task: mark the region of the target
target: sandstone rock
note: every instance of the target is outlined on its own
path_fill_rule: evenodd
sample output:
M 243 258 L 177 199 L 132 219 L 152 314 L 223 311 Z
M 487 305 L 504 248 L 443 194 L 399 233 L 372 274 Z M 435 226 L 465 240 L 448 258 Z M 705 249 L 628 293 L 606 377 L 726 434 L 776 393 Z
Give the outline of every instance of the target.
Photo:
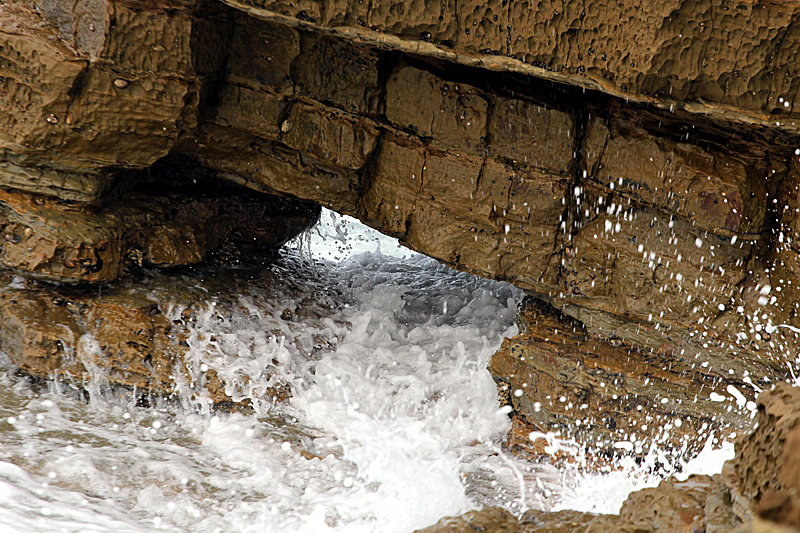
M 713 383 L 726 423 L 746 424 L 755 390 L 786 377 L 786 363 L 797 345 L 796 253 L 793 249 L 795 158 L 793 87 L 784 77 L 771 78 L 777 56 L 791 64 L 794 31 L 788 7 L 721 5 L 719 10 L 687 3 L 636 9 L 621 4 L 573 5 L 388 3 L 188 0 L 176 4 L 152 0 L 100 0 L 86 3 L 24 2 L 0 6 L 1 43 L 10 59 L 0 67 L 1 89 L 10 95 L 0 107 L 1 186 L 83 204 L 6 202 L 2 223 L 10 238 L 3 246 L 3 264 L 41 278 L 98 281 L 113 279 L 130 251 L 135 259 L 161 265 L 194 262 L 215 246 L 227 230 L 181 219 L 153 223 L 152 211 L 164 212 L 158 200 L 137 214 L 113 202 L 126 168 L 135 175 L 126 186 L 143 185 L 147 172 L 136 173 L 164 157 L 187 157 L 219 178 L 262 191 L 311 200 L 364 221 L 457 268 L 514 283 L 581 322 L 587 335 L 622 343 L 648 364 L 634 368 L 680 383 Z M 628 354 L 611 357 L 608 367 L 625 370 Z M 194 200 L 210 215 L 220 206 L 217 201 Z M 710 50 L 726 61 L 704 63 Z M 734 34 L 741 47 L 720 47 Z M 82 237 L 63 229 L 73 219 Z M 261 231 L 256 223 L 234 234 Z M 130 227 L 160 228 L 154 233 Z
M 446 518 L 440 520 L 437 524 L 421 530 L 416 530 L 420 533 L 458 533 L 472 531 L 490 531 L 514 533 L 522 531 L 517 518 L 506 510 L 499 508 L 487 508 L 480 511 L 470 511 L 458 517 Z
M 587 155 L 583 162 L 591 180 L 604 185 L 614 184 L 616 194 L 685 218 L 693 221 L 701 228 L 720 233 L 731 232 L 755 234 L 761 231 L 766 210 L 766 188 L 763 180 L 749 177 L 747 166 L 732 154 L 719 150 L 704 150 L 696 146 L 653 136 L 633 124 L 618 119 L 608 127 L 600 118 L 592 117 L 588 123 L 587 145 L 584 149 Z
M 47 197 L 0 189 L 0 227 L 3 237 L 0 247 L 0 262 L 3 266 L 36 278 L 66 282 L 109 282 L 117 278 L 126 262 L 166 267 L 198 263 L 224 241 L 242 245 L 245 256 L 273 251 L 317 220 L 318 208 L 302 202 L 250 193 L 244 197 L 241 190 L 214 186 L 203 191 L 202 186 L 196 186 L 193 195 L 177 186 L 133 190 L 99 208 L 80 204 L 63 202 Z
M 0 350 L 20 370 L 37 377 L 62 381 L 78 387 L 109 385 L 133 388 L 143 395 L 157 394 L 164 396 L 183 395 L 182 400 L 210 401 L 216 404 L 233 405 L 234 389 L 211 368 L 204 373 L 190 366 L 187 360 L 189 325 L 194 317 L 209 301 L 209 295 L 242 294 L 251 278 L 249 270 L 214 270 L 203 276 L 172 276 L 151 271 L 124 279 L 102 289 L 47 285 L 12 277 L 6 270 L 0 270 Z M 263 392 L 281 401 L 290 395 L 288 387 L 279 384 Z M 167 315 L 174 304 L 185 308 L 179 320 L 173 320 Z
M 750 424 L 738 411 L 730 409 L 730 403 L 714 401 L 712 397 L 727 395 L 727 385 L 742 387 L 742 382 L 726 373 L 708 370 L 673 352 L 644 352 L 619 342 L 610 342 L 604 337 L 590 334 L 582 324 L 561 314 L 549 306 L 529 300 L 521 311 L 519 321 L 523 333 L 505 341 L 492 358 L 489 369 L 499 382 L 508 389 L 508 399 L 516 411 L 541 431 L 554 431 L 583 443 L 589 443 L 599 452 L 610 454 L 627 452 L 646 453 L 652 444 L 665 453 L 680 454 L 699 449 L 710 435 L 726 436 L 743 430 Z M 536 442 L 524 442 L 524 434 L 508 444 L 528 456 L 537 446 Z
M 148 166 L 164 156 L 184 125 L 191 122 L 190 95 L 192 78 L 196 75 L 191 62 L 192 18 L 186 9 L 176 9 L 166 13 L 165 6 L 141 5 L 133 10 L 121 2 L 80 2 L 79 10 L 54 2 L 38 2 L 39 14 L 26 2 L 0 6 L 0 23 L 4 29 L 2 43 L 5 60 L 1 69 L 3 98 L 0 121 L 4 126 L 2 146 L 19 154 L 39 158 L 43 163 L 51 158 L 78 171 L 96 172 L 106 165 Z M 112 10 L 115 24 L 108 24 Z M 127 84 L 114 83 L 123 79 Z
M 662 481 L 658 487 L 640 490 L 630 495 L 620 510 L 620 518 L 625 521 L 641 524 L 655 532 L 694 531 L 705 529 L 704 520 L 704 507 L 713 487 L 713 480 L 708 476 L 690 476 L 685 482 L 679 482 L 672 480 Z M 737 524 L 728 524 L 729 528 Z
M 676 350 L 687 366 L 705 364 L 719 375 L 729 371 L 772 379 L 785 373 L 779 342 L 790 342 L 787 330 L 774 333 L 778 339 L 754 338 L 760 319 L 759 292 L 764 286 L 761 248 L 771 246 L 760 235 L 767 225 L 767 205 L 785 171 L 773 172 L 766 182 L 760 176 L 784 156 L 766 140 L 748 139 L 731 129 L 730 143 L 738 147 L 736 153 L 715 146 L 710 133 L 697 132 L 698 140 L 675 139 L 681 120 L 650 112 L 635 117 L 623 104 L 592 100 L 581 107 L 564 103 L 577 95 L 529 85 L 503 94 L 492 81 L 465 84 L 463 71 L 451 76 L 439 65 L 401 62 L 394 66 L 378 51 L 356 46 L 349 57 L 366 71 L 388 67 L 384 100 L 386 121 L 373 115 L 374 106 L 331 102 L 328 88 L 304 80 L 293 67 L 281 66 L 276 87 L 248 78 L 244 70 L 225 80 L 218 109 L 225 109 L 225 123 L 211 111 L 212 123 L 200 127 L 199 147 L 190 151 L 202 164 L 223 171 L 223 175 L 248 186 L 308 198 L 361 219 L 410 246 L 472 273 L 511 281 L 584 323 L 590 331 L 668 355 Z M 286 52 L 298 65 L 327 60 L 326 36 L 309 40 L 289 38 Z M 228 84 L 235 81 L 235 92 L 248 85 L 252 101 L 274 112 L 228 100 Z M 303 102 L 286 100 L 288 78 Z M 326 72 L 347 77 L 348 66 Z M 734 383 L 751 400 L 753 389 Z M 774 315 L 787 324 L 793 325 L 793 316 Z M 280 31 L 262 29 L 262 35 L 278 35 Z
M 369 42 L 375 46 L 435 57 L 492 70 L 516 72 L 601 91 L 636 102 L 645 102 L 672 109 L 678 108 L 731 120 L 754 123 L 797 132 L 800 124 L 795 115 L 796 86 L 790 81 L 798 28 L 791 15 L 794 6 L 773 6 L 727 2 L 718 5 L 675 2 L 643 8 L 619 2 L 548 4 L 535 5 L 531 2 L 413 3 L 378 1 L 366 5 L 353 2 L 324 3 L 259 0 L 225 0 L 226 4 L 263 19 L 297 26 L 312 27 L 344 38 Z
M 477 89 L 466 84 L 448 82 L 426 71 L 407 66 L 401 66 L 394 70 L 387 83 L 386 108 L 387 119 L 395 125 L 403 129 L 409 129 L 423 138 L 433 138 L 443 145 L 467 153 L 481 154 L 484 150 L 488 102 Z
M 471 511 L 457 517 L 444 518 L 434 525 L 418 531 L 422 533 L 463 533 L 478 531 L 492 532 L 527 533 L 571 533 L 585 530 L 587 524 L 598 515 L 573 511 L 547 512 L 529 510 L 519 519 L 504 509 L 490 507 L 477 511 Z
M 0 328 L 0 349 L 21 369 L 35 376 L 72 379 L 79 384 L 87 383 L 93 373 L 96 377 L 107 371 L 109 382 L 163 393 L 172 391 L 171 375 L 179 361 L 180 348 L 175 340 L 171 338 L 172 328 L 157 301 L 129 292 L 126 298 L 119 298 L 119 292 L 102 299 L 79 293 L 67 293 L 42 287 L 33 292 L 9 283 L 9 276 L 4 275 L 0 297 L 3 319 Z
M 736 444 L 736 457 L 733 461 L 732 468 L 737 492 L 753 503 L 754 510 L 761 518 L 800 529 L 800 457 L 798 444 L 800 437 L 798 422 L 800 415 L 800 389 L 780 383 L 775 389 L 762 393 L 758 400 L 757 428 Z

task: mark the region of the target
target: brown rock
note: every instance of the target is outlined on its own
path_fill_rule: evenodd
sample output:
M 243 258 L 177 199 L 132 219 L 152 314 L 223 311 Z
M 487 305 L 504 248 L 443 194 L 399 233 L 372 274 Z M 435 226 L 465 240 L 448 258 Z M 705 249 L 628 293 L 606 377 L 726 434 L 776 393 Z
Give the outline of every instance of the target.
M 476 531 L 489 531 L 501 533 L 518 533 L 523 531 L 517 518 L 506 510 L 499 508 L 487 508 L 480 511 L 470 511 L 458 517 L 443 518 L 436 524 L 425 529 L 417 530 L 418 533 L 458 533 Z
M 775 389 L 761 393 L 758 399 L 757 428 L 750 434 L 736 443 L 736 457 L 733 461 L 732 468 L 737 492 L 752 502 L 755 511 L 761 518 L 800 529 L 800 424 L 800 389 L 780 383 Z
M 219 178 L 261 191 L 308 199 L 358 218 L 457 268 L 514 283 L 583 323 L 587 338 L 617 340 L 637 354 L 636 372 L 662 369 L 663 383 L 713 383 L 720 395 L 744 394 L 724 419 L 746 424 L 746 403 L 756 388 L 783 379 L 797 343 L 797 259 L 794 244 L 797 131 L 791 70 L 797 45 L 791 5 L 668 4 L 655 6 L 504 3 L 342 2 L 117 0 L 63 3 L 30 0 L 0 6 L 0 44 L 6 52 L 0 70 L 0 183 L 4 188 L 2 263 L 47 279 L 98 282 L 115 278 L 126 258 L 162 265 L 196 262 L 224 239 L 268 238 L 258 208 L 238 212 L 252 222 L 243 228 L 217 215 L 230 206 L 217 199 L 167 195 L 128 206 L 109 194 L 144 185 L 148 168 L 163 157 L 187 156 Z M 80 203 L 29 203 L 19 191 Z M 609 365 L 625 374 L 626 359 L 615 356 Z M 183 200 L 191 208 L 160 218 Z
M 227 4 L 262 19 L 296 25 L 311 25 L 327 33 L 409 53 L 420 54 L 502 72 L 511 71 L 600 91 L 635 102 L 646 102 L 671 110 L 677 109 L 797 132 L 800 127 L 794 108 L 797 92 L 791 80 L 798 30 L 791 14 L 793 7 L 727 3 L 711 8 L 711 4 L 675 2 L 644 7 L 617 2 L 551 4 L 480 2 L 427 4 L 379 1 L 365 5 L 352 2 L 332 2 L 323 11 L 321 4 L 304 2 L 224 0 Z
M 401 129 L 408 129 L 422 137 L 435 139 L 444 146 L 467 153 L 480 154 L 484 151 L 488 102 L 477 89 L 466 84 L 448 82 L 426 71 L 403 65 L 394 70 L 387 83 L 386 112 L 388 120 Z
M 680 482 L 673 479 L 662 481 L 658 487 L 640 490 L 631 494 L 620 509 L 620 518 L 625 521 L 647 525 L 655 532 L 697 531 L 704 529 L 705 503 L 713 488 L 713 480 L 708 476 L 690 476 L 686 481 Z
M 286 145 L 332 165 L 354 170 L 364 167 L 376 146 L 379 130 L 370 121 L 356 120 L 344 113 L 329 109 L 320 109 L 310 105 L 295 104 L 282 123 L 282 140 Z
M 247 255 L 274 250 L 316 221 L 319 209 L 308 204 L 250 193 L 246 196 L 232 190 L 217 187 L 204 194 L 199 186 L 191 196 L 177 188 L 128 192 L 124 198 L 109 202 L 101 208 L 66 203 L 46 197 L 0 189 L 0 230 L 4 238 L 0 242 L 0 264 L 28 276 L 63 282 L 107 282 L 116 279 L 127 260 L 133 258 L 135 263 L 159 266 L 176 266 L 197 263 L 227 239 L 243 245 Z
M 519 320 L 523 333 L 505 341 L 492 358 L 489 367 L 496 380 L 508 388 L 508 397 L 516 412 L 541 431 L 554 431 L 610 453 L 632 452 L 645 454 L 653 443 L 664 452 L 685 453 L 685 448 L 698 451 L 710 434 L 727 435 L 747 428 L 749 423 L 739 412 L 728 409 L 729 403 L 712 401 L 712 395 L 727 395 L 726 386 L 732 383 L 746 393 L 741 381 L 723 372 L 716 373 L 692 364 L 691 360 L 674 353 L 650 353 L 588 333 L 582 324 L 539 302 L 529 301 L 521 311 Z M 537 454 L 537 442 L 525 441 L 525 433 L 509 441 L 510 449 L 525 456 Z
M 129 277 L 101 290 L 55 286 L 17 279 L 14 284 L 8 271 L 0 271 L 0 350 L 21 370 L 36 377 L 62 380 L 81 388 L 99 384 L 137 388 L 143 394 L 171 395 L 181 393 L 184 399 L 210 398 L 215 403 L 232 404 L 232 398 L 226 392 L 227 386 L 213 368 L 201 373 L 187 366 L 187 327 L 197 309 L 207 302 L 209 294 L 236 294 L 245 291 L 249 276 L 237 276 L 234 270 L 215 272 L 202 279 L 170 276 L 151 271 L 145 279 Z M 279 384 L 263 392 L 281 401 L 291 395 L 287 386 Z M 181 319 L 173 321 L 168 317 L 169 305 L 187 306 Z
M 568 112 L 564 112 L 546 105 L 534 103 L 523 99 L 502 97 L 496 99 L 488 129 L 492 154 L 517 163 L 546 169 L 550 171 L 565 174 L 572 169 L 574 144 L 577 135 L 575 118 Z
M 759 233 L 762 229 L 766 205 L 764 181 L 747 177 L 749 170 L 745 164 L 726 152 L 705 150 L 687 143 L 679 143 L 651 135 L 635 125 L 622 121 L 613 122 L 610 130 L 596 116 L 589 121 L 587 156 L 584 163 L 591 180 L 606 186 L 613 184 L 615 193 L 624 198 L 631 198 L 643 204 L 657 207 L 666 212 L 682 216 L 695 222 L 697 226 L 716 232 Z
M 303 42 L 303 54 L 305 58 L 315 58 L 315 61 L 302 60 L 293 62 L 292 74 L 296 93 L 330 103 L 337 107 L 353 112 L 364 114 L 373 114 L 377 112 L 378 102 L 382 88 L 377 63 L 379 56 L 377 52 L 365 46 L 347 43 L 340 40 L 313 33 L 307 33 Z

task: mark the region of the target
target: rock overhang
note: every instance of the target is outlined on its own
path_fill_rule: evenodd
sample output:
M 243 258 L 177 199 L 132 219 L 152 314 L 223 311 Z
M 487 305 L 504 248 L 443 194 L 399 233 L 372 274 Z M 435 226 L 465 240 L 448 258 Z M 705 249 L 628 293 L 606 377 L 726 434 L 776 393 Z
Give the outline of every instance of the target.
M 792 74 L 774 81 L 768 73 L 785 72 L 766 56 L 792 58 L 792 22 L 781 22 L 791 6 L 764 5 L 750 23 L 739 14 L 741 3 L 712 10 L 702 3 L 645 8 L 629 26 L 601 21 L 597 13 L 525 8 L 525 2 L 482 5 L 285 2 L 191 1 L 179 3 L 111 0 L 92 3 L 104 17 L 74 19 L 54 3 L 29 1 L 0 7 L 8 60 L 3 69 L 4 160 L 0 176 L 6 199 L 22 198 L 35 207 L 37 195 L 54 197 L 60 211 L 96 214 L 108 206 L 121 181 L 160 161 L 191 161 L 196 168 L 255 190 L 306 199 L 356 217 L 428 255 L 475 274 L 511 281 L 582 322 L 597 339 L 631 347 L 626 357 L 672 359 L 691 380 L 748 392 L 784 377 L 797 340 L 789 326 L 798 327 L 794 291 L 797 158 Z M 26 256 L 30 236 L 20 224 L 15 201 L 3 203 L 2 225 L 9 235 L 0 261 L 32 276 L 44 263 Z M 719 32 L 761 45 L 726 51 L 731 61 L 695 66 L 720 40 Z M 532 35 L 501 30 L 500 20 L 531 20 Z M 75 256 L 94 270 L 98 252 L 90 245 Z M 67 227 L 76 231 L 97 222 L 101 232 L 109 229 L 97 218 Z M 119 249 L 120 262 L 146 259 Z M 734 20 L 715 25 L 718 15 L 733 10 Z M 53 248 L 56 264 L 72 260 Z M 607 20 L 624 6 L 605 6 Z M 692 61 L 678 60 L 684 48 Z

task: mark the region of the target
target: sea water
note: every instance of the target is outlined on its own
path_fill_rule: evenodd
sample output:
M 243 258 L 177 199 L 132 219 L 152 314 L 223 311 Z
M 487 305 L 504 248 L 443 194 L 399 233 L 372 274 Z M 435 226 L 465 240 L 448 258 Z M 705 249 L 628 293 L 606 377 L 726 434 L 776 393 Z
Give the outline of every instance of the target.
M 89 385 L 90 396 L 55 380 L 44 387 L 17 376 L 7 359 L 0 366 L 0 532 L 176 531 L 189 532 L 309 531 L 408 532 L 433 524 L 442 517 L 494 504 L 511 510 L 569 508 L 615 513 L 629 492 L 661 480 L 639 464 L 622 462 L 609 472 L 586 474 L 577 465 L 566 470 L 518 460 L 502 452 L 501 443 L 510 426 L 507 408 L 502 408 L 487 363 L 504 338 L 517 334 L 514 318 L 523 293 L 511 285 L 455 272 L 357 224 L 326 213 L 323 226 L 291 246 L 263 277 L 256 276 L 242 294 L 211 294 L 185 314 L 186 302 L 165 302 L 171 319 L 187 332 L 186 372 L 176 372 L 179 393 L 172 399 L 153 398 L 151 408 L 137 407 L 138 392 L 109 389 L 100 372 Z M 227 384 L 226 393 L 235 401 L 250 404 L 251 410 L 215 411 L 201 385 L 212 370 Z M 701 465 L 719 466 L 731 450 L 708 447 Z M 293 395 L 285 402 L 276 402 L 270 393 L 287 386 Z M 100 349 L 88 335 L 78 341 L 83 351 Z M 554 436 L 553 446 L 570 446 Z

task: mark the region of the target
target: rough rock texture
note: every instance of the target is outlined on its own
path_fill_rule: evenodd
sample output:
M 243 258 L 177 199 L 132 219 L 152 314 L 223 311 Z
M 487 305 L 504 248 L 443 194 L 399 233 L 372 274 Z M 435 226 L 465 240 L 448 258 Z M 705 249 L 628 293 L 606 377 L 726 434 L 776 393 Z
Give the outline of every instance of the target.
M 427 2 L 415 1 L 329 2 L 270 0 L 223 0 L 227 4 L 264 19 L 302 27 L 312 27 L 342 37 L 366 42 L 375 46 L 439 58 L 501 72 L 515 72 L 602 91 L 625 99 L 769 126 L 795 132 L 800 131 L 800 118 L 795 107 L 799 85 L 796 80 L 798 39 L 797 4 L 746 1 L 692 2 L 677 0 L 645 6 L 621 1 L 565 2 Z
M 568 533 L 585 530 L 586 526 L 596 515 L 571 511 L 564 511 L 552 513 L 529 511 L 520 519 L 503 509 L 499 508 L 486 508 L 479 511 L 470 511 L 461 516 L 444 518 L 434 525 L 418 531 L 428 533 L 463 533 L 479 531 L 503 533 L 526 533 L 530 532 L 545 533 Z
M 506 391 L 506 399 L 528 424 L 518 421 L 519 431 L 513 432 L 507 445 L 513 452 L 527 456 L 534 455 L 542 447 L 526 438 L 531 431 L 545 432 L 552 431 L 583 443 L 591 443 L 596 453 L 646 452 L 654 444 L 664 453 L 685 453 L 687 449 L 697 451 L 711 434 L 726 438 L 749 426 L 749 420 L 727 402 L 716 401 L 711 397 L 727 395 L 727 386 L 741 387 L 745 384 L 738 378 L 714 372 L 668 353 L 643 351 L 619 342 L 611 343 L 604 336 L 589 334 L 583 324 L 540 302 L 529 300 L 522 307 L 518 322 L 524 333 L 506 340 L 492 358 L 489 369 Z
M 761 394 L 758 399 L 758 427 L 750 434 L 738 442 L 736 448 L 737 456 L 732 465 L 732 474 L 736 481 L 736 491 L 754 504 L 754 511 L 762 518 L 789 525 L 800 529 L 800 424 L 800 389 L 779 384 L 775 389 Z
M 261 191 L 306 199 L 355 216 L 412 247 L 465 271 L 514 283 L 581 323 L 586 335 L 563 340 L 593 349 L 604 339 L 620 347 L 605 350 L 601 366 L 572 365 L 583 390 L 601 378 L 639 390 L 652 380 L 672 406 L 686 404 L 683 384 L 726 423 L 746 424 L 756 389 L 786 378 L 786 363 L 798 349 L 800 263 L 796 246 L 798 159 L 794 109 L 794 5 L 678 3 L 654 7 L 613 4 L 528 5 L 524 2 L 467 4 L 411 2 L 335 3 L 241 0 L 96 0 L 66 2 L 28 0 L 0 5 L 0 180 L 4 233 L 0 262 L 27 275 L 63 281 L 105 282 L 117 276 L 123 257 L 153 264 L 181 264 L 201 258 L 231 227 L 188 221 L 179 213 L 154 222 L 148 214 L 174 199 L 124 201 L 157 162 L 180 161 L 199 172 Z M 606 394 L 593 391 L 598 421 L 615 409 Z M 548 340 L 531 338 L 530 354 L 566 351 Z M 209 217 L 226 209 L 223 201 L 197 200 Z M 709 384 L 726 405 L 713 410 Z M 40 206 L 23 194 L 52 196 Z M 684 410 L 691 429 L 703 418 Z M 643 376 L 626 369 L 633 356 Z M 541 364 L 525 370 L 546 375 Z

